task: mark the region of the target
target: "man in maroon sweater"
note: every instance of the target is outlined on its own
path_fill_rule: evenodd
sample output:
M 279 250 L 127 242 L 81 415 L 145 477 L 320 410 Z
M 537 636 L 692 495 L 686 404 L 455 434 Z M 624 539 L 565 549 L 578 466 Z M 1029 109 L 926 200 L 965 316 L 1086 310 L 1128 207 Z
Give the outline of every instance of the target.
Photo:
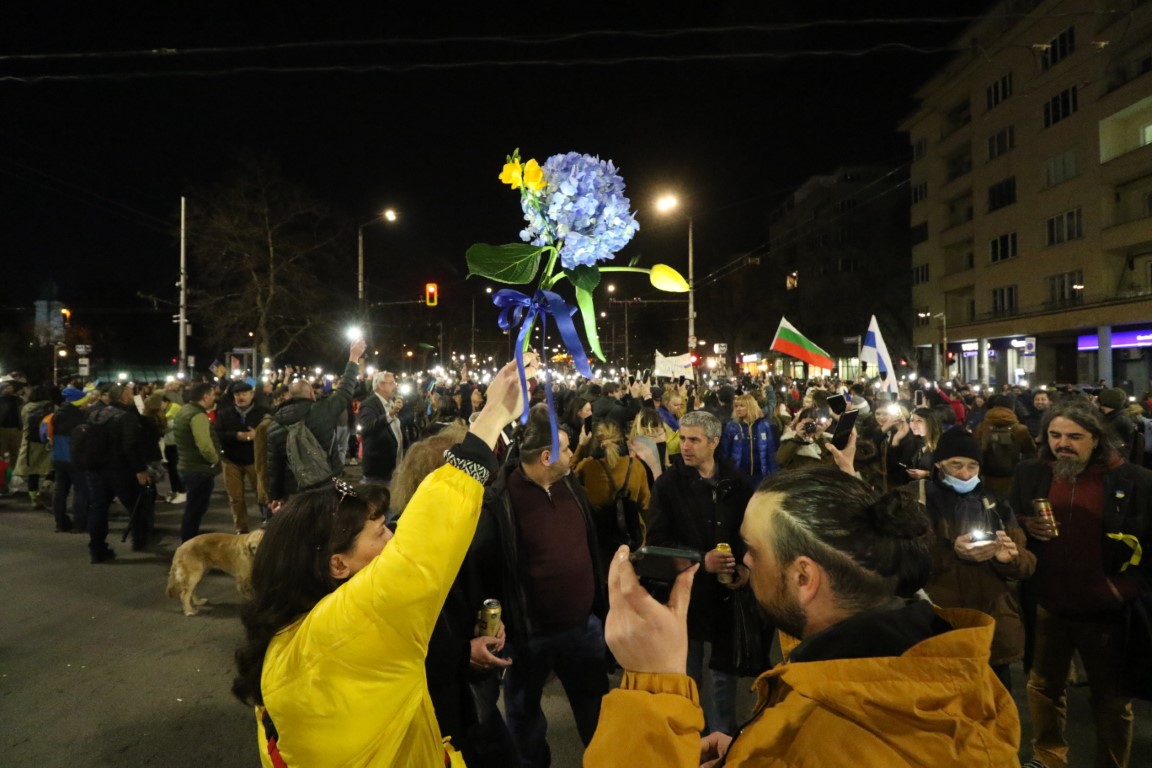
M 607 608 L 602 571 L 589 505 L 581 487 L 568 476 L 572 454 L 567 433 L 560 431 L 558 455 L 552 453 L 550 423 L 546 404 L 533 407 L 517 442 L 519 464 L 511 463 L 485 495 L 484 505 L 472 551 L 479 565 L 485 595 L 501 600 L 507 639 L 505 650 L 512 660 L 504 679 L 505 711 L 523 767 L 550 765 L 550 753 L 546 739 L 547 722 L 541 707 L 542 688 L 553 672 L 564 686 L 583 744 L 590 743 L 599 717 L 601 699 L 609 690 L 602 619 Z
M 1037 603 L 1034 656 L 1028 684 L 1028 697 L 1034 729 L 1034 758 L 1026 767 L 1063 768 L 1069 764 L 1069 749 L 1062 730 L 1067 717 L 1066 683 L 1072 655 L 1078 650 L 1087 672 L 1097 736 L 1096 766 L 1128 766 L 1132 740 L 1132 701 L 1120 693 L 1122 606 L 1148 589 L 1148 573 L 1135 553 L 1152 545 L 1152 471 L 1126 463 L 1114 450 L 1099 412 L 1083 398 L 1055 404 L 1046 414 L 1038 458 L 1021 462 L 1016 468 L 1011 495 L 1012 506 L 1029 535 L 1029 548 L 1037 554 L 1037 568 L 1030 582 Z M 1033 499 L 1048 499 L 1052 507 L 1054 521 L 1033 513 Z

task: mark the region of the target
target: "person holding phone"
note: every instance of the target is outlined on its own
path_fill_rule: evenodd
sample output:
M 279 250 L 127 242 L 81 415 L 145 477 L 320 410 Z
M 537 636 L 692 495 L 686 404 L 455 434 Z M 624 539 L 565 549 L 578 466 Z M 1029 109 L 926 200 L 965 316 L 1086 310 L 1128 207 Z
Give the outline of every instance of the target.
M 984 612 L 996 620 L 989 662 L 996 675 L 1009 691 L 1012 687 L 1010 664 L 1023 659 L 1025 634 L 1014 582 L 1029 578 L 1035 570 L 1036 556 L 1027 549 L 1025 535 L 1005 498 L 993 492 L 982 483 L 981 473 L 982 451 L 980 443 L 972 434 L 960 428 L 953 428 L 942 434 L 934 453 L 934 471 L 929 479 L 920 480 L 918 494 L 924 502 L 932 523 L 930 550 L 933 562 L 932 576 L 925 588 L 933 603 L 943 608 L 969 608 Z
M 939 418 L 931 408 L 921 407 L 914 410 L 907 420 L 897 424 L 897 428 L 891 438 L 886 458 L 888 466 L 890 485 L 899 485 L 930 477 L 933 464 L 932 453 L 942 433 L 942 428 Z
M 784 431 L 775 458 L 780 471 L 788 471 L 806 466 L 825 465 L 834 465 L 835 456 L 825 447 L 830 438 L 830 433 L 834 426 L 829 418 L 821 417 L 816 407 L 807 407 L 798 412 Z

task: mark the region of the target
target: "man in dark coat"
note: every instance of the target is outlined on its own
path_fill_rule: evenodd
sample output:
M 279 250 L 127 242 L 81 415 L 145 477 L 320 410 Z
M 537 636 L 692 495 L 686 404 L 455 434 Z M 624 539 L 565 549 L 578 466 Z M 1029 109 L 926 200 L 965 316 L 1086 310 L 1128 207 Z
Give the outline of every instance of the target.
M 362 460 L 363 482 L 388 485 L 396 467 L 403 456 L 404 444 L 402 426 L 399 416 L 404 404 L 403 399 L 396 397 L 397 385 L 394 373 L 387 371 L 382 371 L 375 374 L 372 380 L 372 391 L 361 403 L 357 417 L 363 449 Z
M 647 516 L 647 545 L 692 548 L 702 554 L 702 567 L 693 584 L 688 619 L 689 650 L 687 671 L 703 692 L 703 664 L 706 645 L 711 645 L 710 671 L 712 684 L 704 703 L 708 731 L 736 735 L 735 697 L 738 680 L 732 660 L 733 590 L 747 588 L 748 572 L 740 563 L 745 552 L 739 530 L 753 490 L 748 477 L 717 452 L 722 427 L 716 416 L 697 410 L 680 419 L 682 461 L 656 480 Z M 730 546 L 728 554 L 716 548 L 723 542 Z
M 115 553 L 107 544 L 109 508 L 117 497 L 133 518 L 134 549 L 143 549 L 147 542 L 144 531 L 140 530 L 136 520 L 138 499 L 150 481 L 140 439 L 141 435 L 139 413 L 134 403 L 134 386 L 130 384 L 113 384 L 106 390 L 107 406 L 89 413 L 88 420 L 96 424 L 109 424 L 110 442 L 114 447 L 105 466 L 88 472 L 87 477 L 91 495 L 88 527 L 90 562 L 94 564 L 109 562 L 115 558 Z
M 255 393 L 252 385 L 244 381 L 237 381 L 230 386 L 231 402 L 217 408 L 215 426 L 223 453 L 223 477 L 237 534 L 249 532 L 248 514 L 245 493 L 246 485 L 251 484 L 254 494 L 258 487 L 255 460 L 254 446 L 257 426 L 269 412 L 268 408 L 255 402 Z
M 275 511 L 288 496 L 299 491 L 309 489 L 299 488 L 288 465 L 287 450 L 288 426 L 303 420 L 320 445 L 328 448 L 333 478 L 342 473 L 343 469 L 336 443 L 336 427 L 341 415 L 350 406 L 359 370 L 359 360 L 366 348 L 366 342 L 361 338 L 351 344 L 348 361 L 338 387 L 327 397 L 317 401 L 311 384 L 305 379 L 296 380 L 289 386 L 289 397 L 273 415 L 268 429 L 266 450 L 267 462 L 265 475 L 269 506 Z
M 1133 725 L 1131 699 L 1121 693 L 1124 605 L 1148 592 L 1150 586 L 1146 554 L 1152 546 L 1152 471 L 1127 463 L 1120 457 L 1098 410 L 1082 399 L 1059 402 L 1046 411 L 1039 457 L 1021 462 L 1017 467 L 1009 500 L 1029 536 L 1029 547 L 1037 556 L 1037 569 L 1028 583 L 1035 599 L 1034 652 L 1028 684 L 1028 700 L 1031 711 L 1035 765 L 1056 766 L 1093 762 L 1097 765 L 1128 765 Z M 1063 727 L 1067 718 L 1067 678 L 1072 656 L 1078 652 L 1086 669 L 1097 736 L 1095 757 L 1071 761 Z M 1030 513 L 1035 499 L 1047 500 L 1053 513 L 1050 518 Z

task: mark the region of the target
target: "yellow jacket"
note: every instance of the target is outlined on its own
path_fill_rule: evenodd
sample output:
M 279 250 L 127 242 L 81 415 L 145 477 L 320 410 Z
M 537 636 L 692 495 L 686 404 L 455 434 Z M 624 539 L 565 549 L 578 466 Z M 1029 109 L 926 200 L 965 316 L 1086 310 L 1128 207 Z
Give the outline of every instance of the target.
M 1020 722 L 1014 702 L 987 665 L 994 626 L 992 618 L 971 609 L 935 609 L 954 629 L 917 643 L 900 656 L 784 663 L 761 675 L 755 683 L 758 701 L 755 715 L 732 743 L 724 765 L 728 768 L 757 766 L 822 767 L 846 764 L 866 768 L 1018 765 Z M 621 687 L 604 697 L 598 729 L 583 758 L 586 768 L 617 766 L 699 766 L 703 719 L 694 682 L 686 676 L 626 673 Z
M 470 475 L 449 465 L 442 467 L 425 479 L 405 509 L 402 523 L 382 553 L 347 582 L 318 602 L 308 614 L 279 633 L 268 647 L 260 684 L 266 707 L 279 734 L 279 750 L 289 768 L 316 768 L 326 766 L 444 766 L 445 750 L 427 687 L 424 664 L 428 643 L 437 618 L 475 532 L 483 495 L 483 485 Z M 264 767 L 272 765 L 266 749 L 267 740 L 257 711 L 258 744 Z

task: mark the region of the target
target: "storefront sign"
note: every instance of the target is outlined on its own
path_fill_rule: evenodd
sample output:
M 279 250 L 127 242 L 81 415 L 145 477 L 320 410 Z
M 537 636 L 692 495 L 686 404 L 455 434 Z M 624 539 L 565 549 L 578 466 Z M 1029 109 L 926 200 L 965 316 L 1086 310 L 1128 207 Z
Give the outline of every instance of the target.
M 1111 345 L 1112 349 L 1127 348 L 1152 347 L 1152 329 L 1140 329 L 1142 330 L 1113 332 L 1111 336 Z M 1094 351 L 1099 349 L 1098 335 L 1094 334 L 1087 334 L 1078 336 L 1077 351 Z

